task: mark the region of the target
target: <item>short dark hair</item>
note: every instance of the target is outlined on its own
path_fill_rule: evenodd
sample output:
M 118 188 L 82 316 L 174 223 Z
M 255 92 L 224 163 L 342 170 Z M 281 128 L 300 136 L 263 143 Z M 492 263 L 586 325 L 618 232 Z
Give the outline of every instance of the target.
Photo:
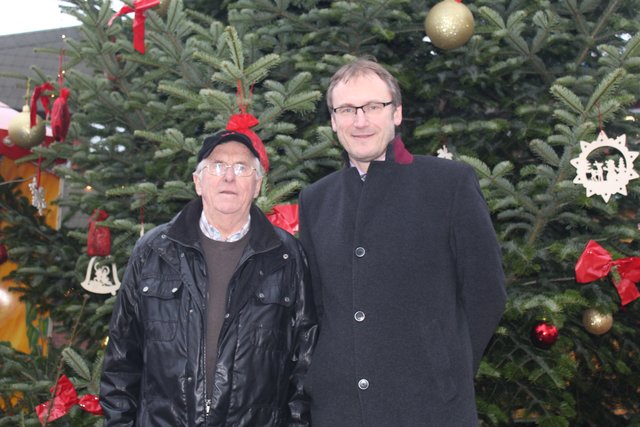
M 382 79 L 386 84 L 391 92 L 393 105 L 398 106 L 402 104 L 401 91 L 397 79 L 388 71 L 383 67 L 372 57 L 360 57 L 344 65 L 334 73 L 332 77 L 326 93 L 326 100 L 329 110 L 333 111 L 333 102 L 332 93 L 336 85 L 342 82 L 346 82 L 353 78 L 373 73 Z

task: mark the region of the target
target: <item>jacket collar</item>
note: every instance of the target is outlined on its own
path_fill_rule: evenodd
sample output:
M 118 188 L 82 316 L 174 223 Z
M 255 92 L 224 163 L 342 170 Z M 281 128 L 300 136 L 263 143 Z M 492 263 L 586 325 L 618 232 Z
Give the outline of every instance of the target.
M 166 234 L 171 239 L 183 245 L 200 249 L 199 236 L 199 221 L 203 206 L 201 196 L 189 202 L 171 221 Z M 249 246 L 256 252 L 262 252 L 278 246 L 281 242 L 274 230 L 273 226 L 261 210 L 253 204 L 250 209 L 251 220 L 250 227 Z

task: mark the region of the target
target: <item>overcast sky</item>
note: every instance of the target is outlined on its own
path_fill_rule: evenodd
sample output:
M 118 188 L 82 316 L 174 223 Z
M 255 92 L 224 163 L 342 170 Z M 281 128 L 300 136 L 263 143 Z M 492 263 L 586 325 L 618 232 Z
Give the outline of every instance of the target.
M 59 5 L 65 3 L 59 0 L 0 0 L 1 4 L 0 9 L 0 15 L 2 19 L 0 26 L 0 35 L 14 34 L 79 25 L 79 22 L 69 15 L 64 14 L 59 10 Z M 111 0 L 112 9 L 119 10 L 123 4 L 121 0 Z

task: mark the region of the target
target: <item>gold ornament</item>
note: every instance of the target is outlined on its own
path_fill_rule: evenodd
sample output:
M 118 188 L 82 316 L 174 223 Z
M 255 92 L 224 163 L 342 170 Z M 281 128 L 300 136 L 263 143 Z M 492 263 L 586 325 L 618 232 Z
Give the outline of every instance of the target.
M 162 17 L 166 17 L 167 11 L 170 5 L 171 0 L 161 0 L 160 3 L 155 11 Z
M 582 321 L 583 325 L 587 331 L 591 333 L 596 335 L 600 335 L 604 334 L 610 330 L 613 324 L 613 319 L 612 314 L 608 313 L 603 313 L 593 308 L 589 308 L 583 312 Z
M 474 28 L 474 18 L 467 6 L 456 0 L 443 0 L 430 9 L 425 20 L 425 28 L 427 35 L 435 46 L 444 49 L 455 49 L 465 44 L 473 34 Z
M 36 115 L 36 124 L 32 129 L 30 126 L 30 109 L 28 105 L 24 105 L 20 113 L 16 114 L 10 121 L 8 127 L 8 133 L 9 137 L 14 144 L 22 148 L 29 149 L 40 144 L 44 141 L 46 132 L 45 123 Z

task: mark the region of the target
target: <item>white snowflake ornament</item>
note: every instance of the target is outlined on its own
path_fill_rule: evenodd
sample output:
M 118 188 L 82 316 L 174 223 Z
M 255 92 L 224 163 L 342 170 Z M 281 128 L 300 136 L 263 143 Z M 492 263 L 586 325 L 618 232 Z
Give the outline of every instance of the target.
M 630 151 L 626 148 L 626 135 L 624 134 L 615 139 L 609 138 L 602 130 L 594 142 L 580 141 L 581 152 L 579 156 L 571 160 L 571 164 L 576 168 L 577 175 L 573 182 L 577 184 L 581 184 L 585 187 L 587 197 L 599 194 L 607 203 L 613 194 L 627 195 L 626 187 L 630 180 L 638 178 L 638 174 L 632 166 L 639 153 Z M 597 149 L 601 151 L 596 153 Z M 595 155 L 589 158 L 591 154 Z
M 451 160 L 453 160 L 453 153 L 449 152 L 446 146 L 444 145 L 439 149 L 437 151 L 437 157 L 446 159 Z
M 32 181 L 28 186 L 32 194 L 32 205 L 38 210 L 38 214 L 42 216 L 44 209 L 46 209 L 47 205 L 44 194 L 44 189 L 38 185 L 36 178 L 34 177 Z

